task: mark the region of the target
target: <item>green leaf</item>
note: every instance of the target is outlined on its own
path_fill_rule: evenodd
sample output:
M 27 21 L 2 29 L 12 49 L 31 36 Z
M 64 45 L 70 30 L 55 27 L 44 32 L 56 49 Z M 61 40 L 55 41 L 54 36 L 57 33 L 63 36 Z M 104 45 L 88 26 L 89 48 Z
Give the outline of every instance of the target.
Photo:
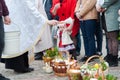
M 103 62 L 101 62 L 102 70 L 105 71 L 108 67 L 105 61 Z
M 100 76 L 99 75 L 98 80 L 102 80 L 102 76 Z
M 106 80 L 118 80 L 116 79 L 118 78 L 113 75 L 109 74 L 107 75 L 106 76 Z

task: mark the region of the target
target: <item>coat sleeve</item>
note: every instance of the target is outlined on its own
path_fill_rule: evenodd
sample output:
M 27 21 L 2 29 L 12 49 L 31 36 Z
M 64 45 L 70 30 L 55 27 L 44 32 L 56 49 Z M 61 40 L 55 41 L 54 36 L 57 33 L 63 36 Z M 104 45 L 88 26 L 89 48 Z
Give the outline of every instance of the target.
M 81 0 L 77 0 L 76 5 L 74 13 L 75 11 L 75 13 L 79 11 L 80 1 Z
M 61 3 L 60 2 L 59 0 L 52 0 L 52 5 L 50 9 L 50 12 L 53 17 L 54 17 L 58 14 L 54 14 L 53 11 L 55 8 L 54 8 L 57 3 Z M 57 13 L 57 12 L 56 11 L 56 13 Z
M 118 1 L 119 0 L 104 0 L 104 2 L 102 6 L 100 7 L 104 8 L 107 8 Z
M 90 10 L 94 8 L 96 4 L 96 0 L 85 0 L 87 1 L 83 4 L 85 5 L 82 5 L 82 8 L 80 10 L 80 15 L 83 16 L 89 12 Z
M 9 15 L 9 12 L 4 0 L 1 0 L 2 10 L 3 16 L 5 16 Z
M 71 9 L 71 18 L 74 19 L 75 19 L 75 9 L 77 1 L 78 0 L 72 0 Z

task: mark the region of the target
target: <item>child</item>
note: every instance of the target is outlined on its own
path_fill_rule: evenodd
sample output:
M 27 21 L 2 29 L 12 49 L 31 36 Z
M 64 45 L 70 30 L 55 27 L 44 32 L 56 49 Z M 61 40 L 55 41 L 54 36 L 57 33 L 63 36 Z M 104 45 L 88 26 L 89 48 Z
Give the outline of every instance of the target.
M 58 24 L 57 39 L 57 45 L 60 52 L 61 53 L 63 53 L 60 55 L 65 56 L 63 55 L 66 51 L 70 51 L 68 52 L 73 55 L 71 56 L 74 57 L 75 60 L 76 58 L 74 54 L 76 53 L 74 53 L 75 49 L 75 47 L 72 40 L 71 41 L 70 33 L 71 35 L 71 31 L 69 31 L 66 29 L 67 25 L 68 24 L 63 23 L 59 23 L 61 24 Z

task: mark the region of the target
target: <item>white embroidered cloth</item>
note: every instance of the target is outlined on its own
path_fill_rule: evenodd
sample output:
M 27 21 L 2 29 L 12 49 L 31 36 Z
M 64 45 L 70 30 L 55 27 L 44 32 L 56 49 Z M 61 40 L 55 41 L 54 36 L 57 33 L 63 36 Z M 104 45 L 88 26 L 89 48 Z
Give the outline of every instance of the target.
M 33 47 L 34 47 L 37 42 L 40 39 L 42 32 L 44 26 L 47 25 L 46 22 L 47 21 L 46 17 L 45 17 L 41 14 L 40 13 L 35 6 L 34 2 L 35 4 L 34 0 L 5 0 L 8 7 L 10 13 L 10 17 L 12 21 L 12 24 L 8 26 L 5 26 L 5 32 L 13 31 L 17 31 L 20 30 L 20 51 L 18 53 L 14 54 L 11 53 L 10 55 L 6 55 L 3 53 L 2 57 L 5 58 L 10 58 L 18 56 L 22 54 L 27 51 L 28 51 Z M 14 25 L 16 26 L 13 26 Z

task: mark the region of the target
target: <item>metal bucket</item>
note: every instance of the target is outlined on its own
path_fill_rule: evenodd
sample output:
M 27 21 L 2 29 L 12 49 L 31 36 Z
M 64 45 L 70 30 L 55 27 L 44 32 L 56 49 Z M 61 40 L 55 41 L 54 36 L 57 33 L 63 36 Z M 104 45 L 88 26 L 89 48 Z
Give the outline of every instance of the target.
M 5 46 L 3 51 L 3 55 L 11 55 L 16 54 L 20 52 L 20 27 L 14 23 L 10 24 L 12 25 L 5 25 L 4 29 L 5 27 Z

